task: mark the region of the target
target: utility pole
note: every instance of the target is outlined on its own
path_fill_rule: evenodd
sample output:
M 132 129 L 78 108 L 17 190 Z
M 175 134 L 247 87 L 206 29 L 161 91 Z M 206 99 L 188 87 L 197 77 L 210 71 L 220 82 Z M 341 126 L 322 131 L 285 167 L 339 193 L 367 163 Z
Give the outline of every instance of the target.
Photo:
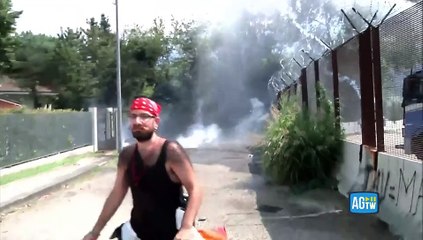
M 116 148 L 118 152 L 120 152 L 122 148 L 122 106 L 121 85 L 121 69 L 120 46 L 119 25 L 119 17 L 118 0 L 115 0 L 116 20 L 116 63 L 117 61 L 116 68 L 116 74 L 117 96 L 117 106 L 116 139 Z

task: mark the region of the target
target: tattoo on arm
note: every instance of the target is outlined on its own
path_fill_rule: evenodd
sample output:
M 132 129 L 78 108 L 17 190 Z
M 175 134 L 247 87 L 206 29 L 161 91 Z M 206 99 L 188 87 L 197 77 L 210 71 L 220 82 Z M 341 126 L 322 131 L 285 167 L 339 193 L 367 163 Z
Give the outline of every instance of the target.
M 201 196 L 202 194 L 200 188 L 197 183 L 192 163 L 187 153 L 182 146 L 178 143 L 173 142 L 168 145 L 168 159 L 171 163 L 174 171 L 177 176 L 182 184 L 188 192 L 189 197 L 185 213 L 183 219 L 182 223 L 182 227 L 187 228 L 191 227 L 195 221 L 195 216 L 197 215 L 201 202 Z
M 183 161 L 188 161 L 188 162 L 192 167 L 192 163 L 187 153 L 183 147 L 177 142 L 172 142 L 168 144 L 167 155 L 169 160 L 172 161 L 172 164 L 182 164 L 186 163 Z

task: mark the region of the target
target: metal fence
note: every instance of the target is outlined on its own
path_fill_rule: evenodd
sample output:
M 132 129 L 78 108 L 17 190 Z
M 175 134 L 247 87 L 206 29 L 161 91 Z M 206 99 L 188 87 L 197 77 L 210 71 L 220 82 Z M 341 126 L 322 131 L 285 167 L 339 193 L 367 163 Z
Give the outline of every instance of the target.
M 403 121 L 404 117 L 404 113 L 402 105 L 403 99 L 403 79 L 412 72 L 422 70 L 423 62 L 423 33 L 422 29 L 423 19 L 423 3 L 421 2 L 415 6 L 406 10 L 387 20 L 384 24 L 380 26 L 380 50 L 382 62 L 381 63 L 382 84 L 383 106 L 383 115 L 385 120 L 384 133 L 385 150 L 392 153 L 401 154 L 407 146 L 412 144 L 405 144 L 404 140 L 408 137 L 403 135 L 403 130 L 404 124 L 408 124 Z M 412 120 L 420 123 L 423 129 L 423 114 L 421 111 L 423 107 L 420 105 L 420 119 Z M 417 89 L 422 95 L 423 91 L 422 83 L 420 83 L 420 89 Z M 421 147 L 420 151 L 423 151 L 423 143 L 419 142 Z
M 50 113 L 20 113 L 0 115 L 0 168 L 21 163 L 29 160 L 80 147 L 92 144 L 92 116 L 90 112 L 54 112 Z
M 295 88 L 296 92 L 304 107 L 313 112 L 320 106 L 317 100 L 317 84 L 323 86 L 329 99 L 333 102 L 336 116 L 340 116 L 339 124 L 345 130 L 347 141 L 353 142 L 375 148 L 379 151 L 401 156 L 410 159 L 423 159 L 423 153 L 423 19 L 423 0 L 413 6 L 387 19 L 383 19 L 379 25 L 375 26 L 368 22 L 368 27 L 354 36 L 350 40 L 335 48 L 327 46 L 328 50 L 318 59 L 312 59 L 309 63 L 302 66 L 296 61 L 301 68 L 297 81 L 281 90 L 283 96 L 289 93 L 291 88 Z
M 117 108 L 108 107 L 110 108 L 96 108 L 97 114 L 97 136 L 98 150 L 110 150 L 115 149 L 116 145 L 116 126 Z
M 360 106 L 361 96 L 360 71 L 359 46 L 359 38 L 355 38 L 339 48 L 336 53 L 338 61 L 338 71 L 339 97 L 340 109 L 341 125 L 345 130 L 348 139 L 361 145 L 362 141 L 361 137 L 362 133 L 361 123 L 362 115 L 362 110 Z

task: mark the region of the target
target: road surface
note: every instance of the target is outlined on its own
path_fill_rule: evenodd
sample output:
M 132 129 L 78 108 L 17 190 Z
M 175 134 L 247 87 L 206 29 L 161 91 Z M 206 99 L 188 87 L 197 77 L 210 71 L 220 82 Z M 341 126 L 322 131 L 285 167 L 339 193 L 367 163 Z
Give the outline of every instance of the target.
M 248 167 L 249 153 L 245 147 L 232 146 L 218 149 L 193 149 L 189 151 L 199 178 L 205 189 L 204 201 L 198 217 L 207 219 L 199 223 L 199 227 L 210 227 L 226 224 L 230 239 L 250 240 L 257 239 L 356 239 L 397 239 L 390 234 L 386 226 L 373 217 L 352 215 L 346 211 L 347 200 L 334 191 L 326 190 L 315 190 L 298 196 L 290 193 L 287 188 L 270 185 L 260 176 L 251 174 Z M 93 174 L 86 176 L 71 183 L 54 192 L 17 207 L 11 212 L 1 217 L 0 240 L 73 240 L 82 239 L 83 235 L 92 227 L 112 186 L 115 176 L 115 164 L 108 164 Z M 106 227 L 99 239 L 108 239 L 115 227 L 128 219 L 131 206 L 130 192 L 122 205 Z

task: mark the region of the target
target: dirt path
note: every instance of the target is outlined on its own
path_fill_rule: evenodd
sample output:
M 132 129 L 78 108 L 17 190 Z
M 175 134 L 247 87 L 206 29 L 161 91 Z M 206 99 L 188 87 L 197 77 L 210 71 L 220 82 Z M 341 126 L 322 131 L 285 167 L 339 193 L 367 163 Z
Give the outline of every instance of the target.
M 196 150 L 189 151 L 198 176 L 205 189 L 205 197 L 199 216 L 206 218 L 206 222 L 200 222 L 200 227 L 211 227 L 222 224 L 226 225 L 231 239 L 247 240 L 252 239 L 368 239 L 378 237 L 382 239 L 394 239 L 384 227 L 374 217 L 365 217 L 348 214 L 345 209 L 346 200 L 334 191 L 315 191 L 299 196 L 292 195 L 286 188 L 267 185 L 261 176 L 250 174 L 248 167 L 248 153 L 243 147 L 228 149 L 218 149 Z M 115 177 L 114 166 L 103 166 L 100 171 L 71 183 L 59 190 L 30 202 L 26 205 L 16 208 L 14 212 L 2 216 L 0 235 L 0 240 L 53 240 L 64 239 L 75 240 L 80 239 L 93 225 L 112 186 Z M 107 226 L 99 239 L 108 239 L 114 228 L 128 219 L 131 206 L 131 201 L 129 193 L 124 202 Z

